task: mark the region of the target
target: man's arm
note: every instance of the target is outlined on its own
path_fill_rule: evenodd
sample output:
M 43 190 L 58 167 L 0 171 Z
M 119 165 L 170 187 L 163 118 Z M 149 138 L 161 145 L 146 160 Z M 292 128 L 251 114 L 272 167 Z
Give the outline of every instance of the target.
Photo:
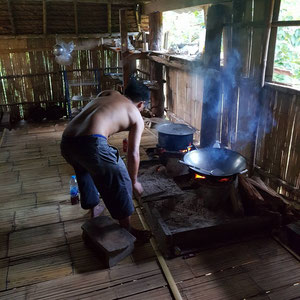
M 127 158 L 128 162 L 128 172 L 131 179 L 134 190 L 135 192 L 135 188 L 139 189 L 139 185 L 137 178 L 139 166 L 140 158 L 139 150 L 141 138 L 144 128 L 144 123 L 142 117 L 139 115 L 136 122 L 131 126 L 128 137 L 128 154 Z M 142 190 L 137 190 L 139 194 L 143 191 Z

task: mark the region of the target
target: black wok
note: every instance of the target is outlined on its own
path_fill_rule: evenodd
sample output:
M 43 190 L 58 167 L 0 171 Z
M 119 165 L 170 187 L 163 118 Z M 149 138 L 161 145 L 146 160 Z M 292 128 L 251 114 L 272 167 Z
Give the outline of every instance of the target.
M 205 175 L 220 176 L 231 176 L 239 173 L 243 173 L 247 172 L 246 165 L 246 160 L 243 156 L 236 152 L 228 149 L 222 148 L 213 148 L 209 147 L 195 150 L 189 152 L 184 155 L 182 163 L 190 167 L 190 169 L 194 171 Z

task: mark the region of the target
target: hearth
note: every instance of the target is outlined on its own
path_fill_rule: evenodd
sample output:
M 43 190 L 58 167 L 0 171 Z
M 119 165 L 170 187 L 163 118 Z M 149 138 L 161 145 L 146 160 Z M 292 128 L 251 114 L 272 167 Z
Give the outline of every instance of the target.
M 192 252 L 218 244 L 222 244 L 248 235 L 266 230 L 271 230 L 279 221 L 272 216 L 250 215 L 245 209 L 237 191 L 238 181 L 238 175 L 224 177 L 200 175 L 188 169 L 183 173 L 171 174 L 167 167 L 169 159 L 166 164 L 162 164 L 160 159 L 152 159 L 141 162 L 139 178 L 144 188 L 144 193 L 141 200 L 141 204 L 144 208 L 146 217 L 157 240 L 160 248 L 165 257 L 172 257 Z

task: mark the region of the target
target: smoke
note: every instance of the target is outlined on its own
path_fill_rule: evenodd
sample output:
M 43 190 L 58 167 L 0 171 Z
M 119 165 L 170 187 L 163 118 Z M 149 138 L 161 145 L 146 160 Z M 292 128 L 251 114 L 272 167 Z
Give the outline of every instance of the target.
M 255 140 L 258 126 L 263 126 L 265 134 L 266 133 L 270 132 L 275 123 L 267 103 L 262 101 L 262 92 L 258 81 L 251 78 L 242 78 L 242 64 L 240 55 L 237 50 L 233 50 L 230 56 L 226 58 L 225 65 L 221 73 L 221 89 L 220 93 L 221 97 L 219 103 L 211 113 L 217 116 L 216 111 L 223 115 L 222 116 L 220 126 L 224 128 L 224 122 L 228 122 L 227 127 L 227 140 L 228 146 L 233 145 L 237 146 L 237 150 L 241 150 L 249 143 L 251 143 Z M 263 118 L 261 118 L 262 112 L 263 114 Z M 223 137 L 226 134 L 222 133 Z

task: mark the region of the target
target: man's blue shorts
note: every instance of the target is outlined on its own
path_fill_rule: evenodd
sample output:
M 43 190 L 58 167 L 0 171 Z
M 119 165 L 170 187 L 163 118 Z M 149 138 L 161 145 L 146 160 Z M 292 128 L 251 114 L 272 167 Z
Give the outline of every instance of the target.
M 73 137 L 63 136 L 61 143 L 61 152 L 66 161 L 73 166 L 77 178 L 80 194 L 82 209 L 91 209 L 99 203 L 98 190 L 111 216 L 115 219 L 119 220 L 129 216 L 133 213 L 134 209 L 132 198 L 132 184 L 126 167 L 123 161 L 119 156 L 118 150 L 108 144 L 106 137 L 98 135 L 83 136 Z

